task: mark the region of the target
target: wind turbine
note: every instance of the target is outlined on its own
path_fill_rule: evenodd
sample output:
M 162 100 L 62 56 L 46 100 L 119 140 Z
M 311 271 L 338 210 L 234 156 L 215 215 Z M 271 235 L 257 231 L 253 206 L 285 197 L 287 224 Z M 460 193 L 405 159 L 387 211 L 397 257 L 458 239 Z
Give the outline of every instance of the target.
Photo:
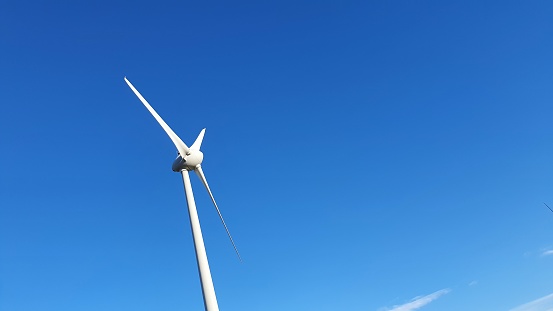
M 224 227 L 238 257 L 241 260 L 239 253 L 214 198 L 201 167 L 203 156 L 200 148 L 205 132 L 205 127 L 201 131 L 193 144 L 189 147 L 181 140 L 163 120 L 144 98 L 129 81 L 125 76 L 124 80 L 165 131 L 176 147 L 178 151 L 178 157 L 173 161 L 172 170 L 175 172 L 181 172 L 188 206 L 189 216 L 193 237 L 203 296 L 205 309 L 207 311 L 217 311 L 219 310 L 205 248 L 198 216 L 189 175 L 189 171 L 194 171 L 203 183 L 209 194 Z

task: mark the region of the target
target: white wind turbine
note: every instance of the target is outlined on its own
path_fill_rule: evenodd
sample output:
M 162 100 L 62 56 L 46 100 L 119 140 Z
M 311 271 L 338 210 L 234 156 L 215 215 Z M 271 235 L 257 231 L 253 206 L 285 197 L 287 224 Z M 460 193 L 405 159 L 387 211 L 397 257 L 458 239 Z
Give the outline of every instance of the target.
M 203 296 L 206 311 L 219 311 L 218 306 L 203 239 L 189 176 L 188 172 L 193 171 L 196 173 L 206 188 L 208 192 L 237 255 L 241 261 L 239 253 L 213 196 L 201 167 L 203 156 L 200 147 L 205 133 L 205 129 L 202 130 L 193 144 L 189 147 L 180 139 L 162 119 L 130 82 L 129 82 L 125 76 L 124 80 L 165 131 L 175 145 L 178 151 L 178 155 L 173 164 L 171 169 L 175 172 L 181 172 L 188 206 L 189 216 L 193 237 Z

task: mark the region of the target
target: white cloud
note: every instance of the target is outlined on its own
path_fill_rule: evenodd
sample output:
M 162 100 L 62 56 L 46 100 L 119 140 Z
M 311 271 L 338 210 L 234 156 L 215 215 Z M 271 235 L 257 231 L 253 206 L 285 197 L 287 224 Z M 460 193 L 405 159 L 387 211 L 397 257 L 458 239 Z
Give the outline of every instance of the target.
M 475 281 L 471 281 L 468 285 L 469 286 L 473 286 L 478 284 L 478 280 L 473 280 Z
M 514 308 L 508 311 L 553 311 L 553 293 L 535 300 L 524 304 Z
M 553 255 L 553 250 L 546 250 L 542 252 L 542 256 L 544 256 Z
M 450 292 L 450 289 L 443 289 L 430 294 L 425 296 L 421 296 L 413 298 L 410 302 L 400 305 L 396 305 L 391 308 L 386 308 L 383 310 L 390 311 L 410 311 L 419 309 L 440 297 L 441 296 L 446 294 Z

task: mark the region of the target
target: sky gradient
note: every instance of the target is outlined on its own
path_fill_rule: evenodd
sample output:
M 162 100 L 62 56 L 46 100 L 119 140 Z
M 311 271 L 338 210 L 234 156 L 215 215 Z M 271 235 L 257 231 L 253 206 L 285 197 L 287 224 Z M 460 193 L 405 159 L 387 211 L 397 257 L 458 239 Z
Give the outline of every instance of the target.
M 58 3 L 23 1 L 0 4 L 0 160 L 0 311 L 149 310 L 204 310 L 181 178 L 170 170 L 176 148 L 122 79 L 126 76 L 181 138 L 190 145 L 203 127 L 207 128 L 202 148 L 205 155 L 202 167 L 244 261 L 240 264 L 205 190 L 195 176 L 191 176 L 220 310 L 483 311 L 553 311 L 553 215 L 542 202 L 553 206 L 553 60 L 553 3 L 549 1 L 467 1 L 460 3 L 399 1 L 241 1 L 237 2 L 141 1 L 109 1 Z

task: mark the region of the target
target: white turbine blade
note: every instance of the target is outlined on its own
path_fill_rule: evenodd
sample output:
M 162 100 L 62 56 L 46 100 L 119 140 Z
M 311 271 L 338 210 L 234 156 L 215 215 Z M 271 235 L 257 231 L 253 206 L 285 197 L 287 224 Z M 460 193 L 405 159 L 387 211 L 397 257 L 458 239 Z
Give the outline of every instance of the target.
M 195 141 L 190 148 L 192 150 L 200 150 L 200 149 L 203 139 L 205 131 L 205 127 L 200 133 L 196 139 Z
M 189 153 L 189 149 L 186 145 L 173 131 L 164 121 L 150 105 L 146 100 L 136 89 L 125 76 L 124 80 L 135 94 L 149 111 L 165 131 L 175 145 L 182 157 Z
M 219 216 L 225 229 L 230 240 L 238 257 L 240 261 L 242 261 L 241 257 L 234 242 L 229 230 L 218 207 L 210 189 L 204 174 L 201 168 L 202 167 L 198 165 L 195 170 L 194 170 L 206 188 L 216 209 Z

